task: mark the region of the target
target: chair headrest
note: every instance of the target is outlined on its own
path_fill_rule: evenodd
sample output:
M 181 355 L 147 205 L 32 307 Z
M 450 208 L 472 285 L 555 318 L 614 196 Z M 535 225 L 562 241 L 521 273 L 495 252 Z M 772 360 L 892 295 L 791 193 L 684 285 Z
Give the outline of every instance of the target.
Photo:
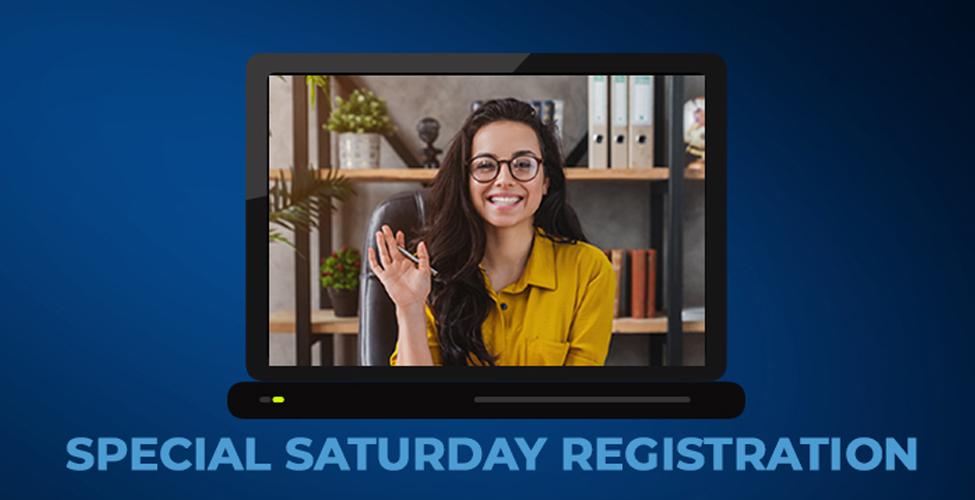
M 399 193 L 381 202 L 373 211 L 370 217 L 364 239 L 363 254 L 364 256 L 368 248 L 374 245 L 375 241 L 374 235 L 384 224 L 390 226 L 394 231 L 401 230 L 405 233 L 407 241 L 413 238 L 419 231 L 425 222 L 426 216 L 426 206 L 429 189 L 421 189 L 421 190 Z M 363 274 L 367 276 L 373 274 L 368 266 L 362 266 Z

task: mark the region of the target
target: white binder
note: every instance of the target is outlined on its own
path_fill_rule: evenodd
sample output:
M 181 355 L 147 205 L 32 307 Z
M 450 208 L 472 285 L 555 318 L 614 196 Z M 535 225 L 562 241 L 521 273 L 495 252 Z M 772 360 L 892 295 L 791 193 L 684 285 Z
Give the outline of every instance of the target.
M 559 143 L 564 148 L 565 127 L 564 120 L 564 99 L 554 99 L 554 119 L 559 135 Z
M 653 167 L 654 141 L 654 130 L 653 117 L 654 113 L 653 88 L 654 78 L 650 75 L 629 76 L 629 91 L 630 105 L 628 134 L 629 142 L 629 167 L 634 168 L 646 168 Z
M 608 76 L 604 75 L 588 76 L 588 87 L 589 91 L 588 102 L 589 113 L 588 120 L 588 144 L 589 168 L 608 168 L 609 150 L 608 146 L 609 138 L 609 93 Z
M 629 168 L 628 153 L 629 144 L 628 137 L 628 77 L 624 75 L 612 75 L 611 79 L 610 96 L 610 121 L 611 125 L 610 136 L 610 168 L 618 169 Z

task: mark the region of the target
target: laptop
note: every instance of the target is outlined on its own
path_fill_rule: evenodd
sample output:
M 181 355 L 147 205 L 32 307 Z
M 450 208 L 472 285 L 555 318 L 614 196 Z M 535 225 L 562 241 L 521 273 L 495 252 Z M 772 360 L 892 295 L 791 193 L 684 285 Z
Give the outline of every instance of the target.
M 744 410 L 744 391 L 738 384 L 720 379 L 726 368 L 726 68 L 720 57 L 708 54 L 259 54 L 247 65 L 246 367 L 253 380 L 237 383 L 227 392 L 230 413 L 242 418 L 734 418 Z M 523 272 L 495 291 L 489 284 L 493 269 L 475 262 L 489 253 L 485 243 L 505 229 L 532 227 Z M 429 277 L 424 314 L 395 307 L 388 273 L 398 270 Z M 473 220 L 458 234 L 444 237 L 443 229 L 460 210 Z M 527 137 L 529 145 L 503 159 L 490 150 Z M 449 237 L 464 243 L 475 261 L 449 257 Z M 404 233 L 387 240 L 383 227 Z M 475 304 L 470 315 L 459 304 Z

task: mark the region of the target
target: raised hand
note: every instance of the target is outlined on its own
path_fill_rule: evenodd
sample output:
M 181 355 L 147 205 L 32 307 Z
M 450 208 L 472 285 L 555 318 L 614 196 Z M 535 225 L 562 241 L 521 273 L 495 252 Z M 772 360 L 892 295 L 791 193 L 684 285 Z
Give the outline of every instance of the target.
M 397 251 L 397 245 L 405 247 L 405 234 L 401 231 L 397 231 L 395 235 L 388 225 L 383 225 L 381 231 L 376 232 L 375 236 L 376 244 L 379 249 L 379 258 L 377 262 L 376 250 L 370 246 L 368 250 L 368 258 L 371 269 L 383 284 L 388 294 L 397 307 L 404 309 L 424 304 L 431 289 L 431 275 L 429 257 L 425 243 L 419 243 L 416 254 L 420 262 L 418 266 Z

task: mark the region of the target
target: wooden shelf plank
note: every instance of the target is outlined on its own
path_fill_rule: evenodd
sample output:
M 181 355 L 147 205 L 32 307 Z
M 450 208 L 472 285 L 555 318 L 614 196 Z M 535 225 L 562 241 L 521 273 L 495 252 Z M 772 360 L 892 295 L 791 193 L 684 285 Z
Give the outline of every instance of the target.
M 312 323 L 311 332 L 315 334 L 350 334 L 354 335 L 358 333 L 358 317 L 336 317 L 332 309 L 312 309 Z M 282 311 L 269 314 L 269 333 L 293 333 L 295 329 L 294 311 Z
M 666 316 L 651 318 L 615 318 L 613 324 L 614 333 L 623 334 L 666 334 L 668 323 Z M 682 324 L 684 333 L 705 333 L 705 321 L 686 321 Z
M 312 333 L 319 334 L 341 334 L 356 335 L 358 331 L 358 317 L 338 318 L 331 309 L 314 309 L 312 313 Z M 617 334 L 666 334 L 667 328 L 667 317 L 657 317 L 655 318 L 619 318 L 613 320 L 613 331 Z M 294 333 L 294 314 L 290 311 L 274 312 L 270 315 L 269 328 L 269 333 Z M 705 333 L 705 321 L 686 321 L 683 326 L 685 333 Z
M 369 182 L 428 182 L 433 180 L 437 172 L 436 169 L 389 168 L 381 168 L 379 169 L 344 169 L 339 171 L 340 175 L 352 181 Z
M 662 180 L 668 179 L 669 175 L 669 169 L 662 167 L 656 167 L 652 168 L 612 169 L 567 168 L 565 171 L 567 180 L 592 181 L 638 181 L 643 180 L 647 181 Z
M 669 179 L 669 170 L 665 167 L 656 167 L 652 168 L 610 169 L 565 168 L 566 180 L 575 181 L 661 181 Z M 353 182 L 431 182 L 437 173 L 437 169 L 383 168 L 377 169 L 343 169 L 339 171 L 341 175 Z M 286 169 L 271 169 L 269 173 L 269 179 L 276 179 L 283 173 L 285 179 L 290 179 L 290 171 Z M 687 180 L 705 180 L 703 171 L 686 171 Z

